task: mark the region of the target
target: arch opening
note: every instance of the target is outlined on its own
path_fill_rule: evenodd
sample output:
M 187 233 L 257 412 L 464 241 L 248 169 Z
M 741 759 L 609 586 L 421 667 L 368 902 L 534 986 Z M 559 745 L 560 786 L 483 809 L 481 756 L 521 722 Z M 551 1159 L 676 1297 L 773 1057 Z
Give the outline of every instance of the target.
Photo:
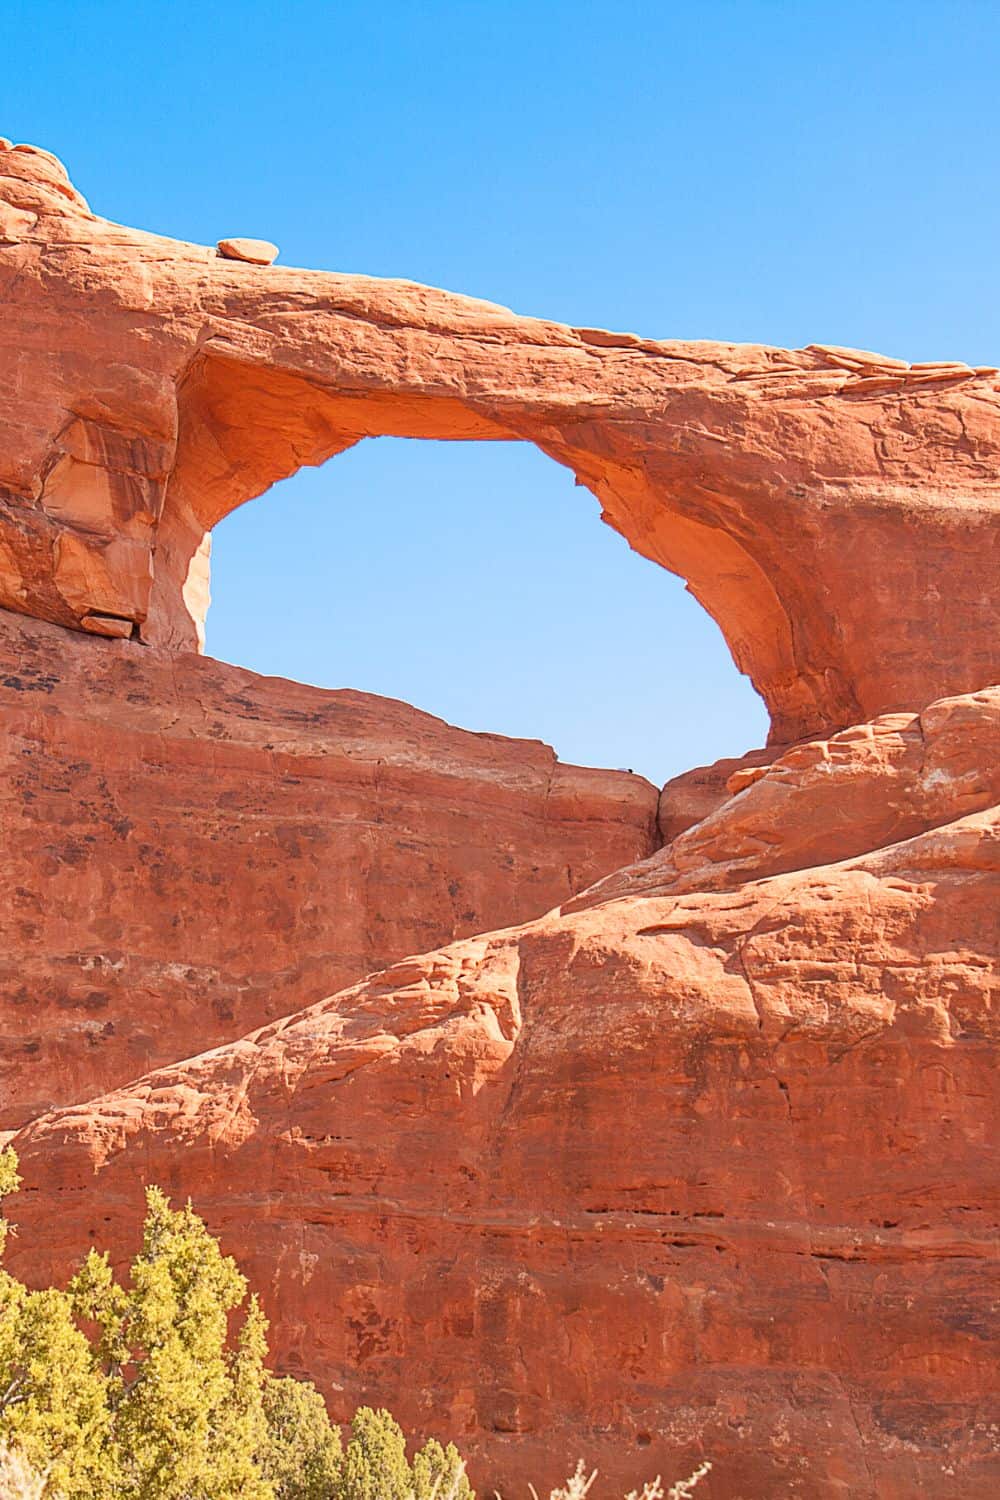
M 771 714 L 770 743 L 791 740 L 829 723 L 829 701 L 838 691 L 829 670 L 809 671 L 809 652 L 783 603 L 780 559 L 738 521 L 740 510 L 712 488 L 701 490 L 688 462 L 638 454 L 634 432 L 621 441 L 613 421 L 541 403 L 478 401 L 457 371 L 452 395 L 440 385 L 424 393 L 401 371 L 397 390 L 381 370 L 366 389 L 363 372 L 352 366 L 349 382 L 330 384 L 304 376 L 300 364 L 287 371 L 271 357 L 258 365 L 207 346 L 196 356 L 180 388 L 177 456 L 168 485 L 155 551 L 150 609 L 141 631 L 144 639 L 176 649 L 201 649 L 208 598 L 208 535 L 226 515 L 302 468 L 315 467 L 372 436 L 500 442 L 527 441 L 564 467 L 600 500 L 602 518 L 625 537 L 633 550 L 680 577 L 721 630 L 739 670 L 748 676 Z
M 464 728 L 547 741 L 564 761 L 634 770 L 658 784 L 690 767 L 761 744 L 767 730 L 766 711 L 746 678 L 739 675 L 717 626 L 677 580 L 631 550 L 615 531 L 595 524 L 599 509 L 566 472 L 526 443 L 443 443 L 382 438 L 357 444 L 320 468 L 304 470 L 221 520 L 212 537 L 213 602 L 206 627 L 209 654 L 259 671 L 331 688 L 347 687 L 406 701 Z

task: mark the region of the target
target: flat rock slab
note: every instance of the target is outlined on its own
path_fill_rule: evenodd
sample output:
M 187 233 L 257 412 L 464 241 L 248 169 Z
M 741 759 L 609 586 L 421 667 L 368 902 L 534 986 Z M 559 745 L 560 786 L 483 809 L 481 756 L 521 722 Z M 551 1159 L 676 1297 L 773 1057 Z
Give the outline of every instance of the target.
M 218 241 L 217 246 L 219 254 L 224 258 L 238 260 L 258 265 L 271 265 L 280 253 L 276 244 L 263 240 L 248 238 L 228 238 Z

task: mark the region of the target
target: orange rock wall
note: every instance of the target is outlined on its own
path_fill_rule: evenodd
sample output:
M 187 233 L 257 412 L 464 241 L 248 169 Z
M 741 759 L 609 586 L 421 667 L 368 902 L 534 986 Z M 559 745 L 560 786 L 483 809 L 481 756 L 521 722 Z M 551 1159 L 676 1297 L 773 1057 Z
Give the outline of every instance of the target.
M 99 1102 L 37 1121 L 15 1140 L 30 1185 L 13 1262 L 35 1278 L 65 1271 L 88 1239 L 125 1251 L 135 1243 L 146 1179 L 193 1196 L 263 1290 L 281 1366 L 319 1379 L 341 1418 L 360 1400 L 388 1403 L 414 1430 L 457 1434 L 485 1491 L 556 1482 L 583 1452 L 610 1484 L 634 1482 L 636 1472 L 685 1473 L 706 1455 L 714 1462 L 710 1496 L 988 1500 L 997 1490 L 994 1312 L 998 1194 L 995 1089 L 1000 828 L 996 808 L 951 819 L 872 854 L 794 872 L 679 893 L 669 872 L 654 891 L 602 900 L 418 958 L 202 1059 L 155 1074 Z M 894 777 L 881 756 L 870 777 L 853 765 L 862 822 Z M 720 845 L 753 827 L 738 796 L 716 816 Z M 969 709 L 1000 723 L 1000 695 Z M 795 776 L 784 772 L 784 795 L 795 802 Z
M 409 1426 L 459 1440 L 482 1492 L 555 1484 L 582 1455 L 623 1487 L 712 1460 L 705 1500 L 991 1500 L 1000 1490 L 996 1361 L 1000 683 L 1000 395 L 996 372 L 815 345 L 803 350 L 661 341 L 543 322 L 414 284 L 254 265 L 108 223 L 91 213 L 54 157 L 0 142 L 0 360 L 10 391 L 0 417 L 0 607 L 0 711 L 5 717 L 1 1118 L 16 1131 L 25 1182 L 12 1268 L 38 1282 L 65 1275 L 90 1242 L 130 1255 L 148 1180 L 196 1203 L 263 1292 L 280 1367 L 317 1378 L 339 1417 L 361 1401 L 389 1404 Z M 558 766 L 546 747 L 462 733 L 401 704 L 256 678 L 195 656 L 208 596 L 208 536 L 215 521 L 280 477 L 377 434 L 531 441 L 574 472 L 636 549 L 680 574 L 715 618 L 773 715 L 769 748 L 676 779 L 661 796 L 638 778 Z
M 537 916 L 595 878 L 655 849 L 657 792 L 640 777 L 565 766 L 543 744 L 461 732 L 400 703 L 354 692 L 328 692 L 254 674 L 192 655 L 174 656 L 122 642 L 92 640 L 53 626 L 0 612 L 0 821 L 5 843 L 0 892 L 0 1129 L 18 1124 L 45 1109 L 94 1096 L 162 1064 L 218 1045 L 402 957 L 464 935 Z
M 223 515 L 304 464 L 316 464 L 371 435 L 528 440 L 573 471 L 635 549 L 685 577 L 767 703 L 778 744 L 1000 680 L 994 598 L 983 577 L 997 566 L 1000 412 L 997 372 L 949 362 L 910 365 L 891 357 L 821 346 L 795 351 L 760 346 L 659 341 L 518 317 L 504 308 L 409 283 L 239 263 L 208 249 L 124 228 L 93 215 L 56 160 L 42 151 L 0 143 L 0 359 L 12 375 L 0 426 L 0 605 L 89 631 L 128 634 L 169 646 L 195 647 L 207 601 L 206 534 Z

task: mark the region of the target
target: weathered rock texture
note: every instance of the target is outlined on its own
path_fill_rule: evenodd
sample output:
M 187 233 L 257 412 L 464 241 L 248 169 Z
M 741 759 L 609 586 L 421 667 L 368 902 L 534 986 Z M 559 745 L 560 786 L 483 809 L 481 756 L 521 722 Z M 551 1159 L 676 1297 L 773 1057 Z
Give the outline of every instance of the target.
M 52 1106 L 87 1099 L 161 1064 L 231 1040 L 404 956 L 468 934 L 539 915 L 592 880 L 656 848 L 657 791 L 640 777 L 561 765 L 543 744 L 462 732 L 403 704 L 354 692 L 328 692 L 250 673 L 189 654 L 177 656 L 123 642 L 90 641 L 60 628 L 0 611 L 0 816 L 5 851 L 0 877 L 0 1128 L 16 1125 Z
M 768 704 L 778 743 L 1000 681 L 994 595 L 983 585 L 988 556 L 996 557 L 1000 426 L 996 373 L 952 364 L 916 365 L 855 351 L 665 342 L 520 318 L 503 308 L 407 283 L 240 264 L 209 249 L 123 228 L 92 215 L 55 158 L 31 148 L 0 149 L 0 358 L 12 377 L 0 429 L 0 605 L 95 631 L 137 629 L 147 641 L 193 646 L 207 602 L 206 533 L 223 515 L 303 464 L 316 464 L 371 434 L 530 440 L 567 467 L 602 500 L 605 517 L 641 552 L 686 577 Z
M 990 1496 L 996 1493 L 996 1366 L 991 1337 L 996 1264 L 996 1117 L 991 1072 L 996 1056 L 998 850 L 997 779 L 983 783 L 974 754 L 1000 737 L 1000 693 L 936 705 L 923 721 L 888 724 L 780 763 L 703 825 L 646 868 L 633 896 L 592 894 L 573 911 L 407 961 L 291 1018 L 100 1101 L 38 1121 L 16 1139 L 30 1185 L 13 1262 L 36 1276 L 63 1273 L 88 1239 L 124 1250 L 135 1242 L 145 1180 L 190 1193 L 264 1289 L 282 1365 L 319 1378 L 341 1417 L 360 1399 L 386 1401 L 412 1426 L 456 1432 L 479 1460 L 477 1476 L 512 1493 L 531 1474 L 552 1482 L 582 1450 L 611 1479 L 682 1468 L 707 1452 L 716 1496 Z M 850 847 L 906 787 L 917 792 L 911 837 L 858 857 L 770 876 L 774 851 L 755 836 L 777 797 L 791 826 L 811 827 L 818 765 L 828 765 L 846 815 L 829 842 Z
M 0 603 L 55 623 L 14 626 L 21 775 L 40 779 L 39 828 L 67 819 L 80 868 L 65 870 L 17 812 L 11 889 L 40 895 L 17 938 L 32 975 L 22 1011 L 67 1098 L 87 1073 L 57 1011 L 82 995 L 75 957 L 114 946 L 133 979 L 100 981 L 129 1040 L 148 1030 L 132 981 L 189 1027 L 229 996 L 228 1043 L 26 1124 L 15 1137 L 26 1181 L 11 1263 L 35 1281 L 63 1275 L 89 1241 L 132 1252 L 147 1180 L 192 1198 L 262 1288 L 281 1365 L 319 1380 L 339 1417 L 364 1398 L 463 1443 L 484 1491 L 556 1482 L 581 1453 L 615 1482 L 714 1461 L 705 1496 L 991 1500 L 1000 1487 L 993 1295 L 997 1267 L 996 1042 L 1000 913 L 1000 648 L 995 614 L 1000 403 L 995 372 L 903 363 L 854 351 L 663 343 L 517 318 L 506 310 L 410 285 L 246 265 L 94 219 L 51 157 L 25 149 L 0 153 L 5 358 L 16 379 L 0 436 Z M 169 650 L 195 646 L 207 596 L 207 532 L 218 518 L 280 476 L 376 432 L 531 440 L 577 473 L 632 545 L 686 577 L 770 705 L 770 748 L 676 781 L 663 793 L 657 850 L 650 792 L 633 779 L 555 768 L 544 750 L 460 734 L 399 705 L 264 682 Z M 420 941 L 518 917 L 547 898 L 563 905 L 517 928 L 463 937 L 233 1039 L 237 1025 L 272 1016 Z M 510 842 L 519 891 L 508 894 L 496 829 Z M 111 834 L 124 796 L 138 807 L 137 827 Z M 280 913 L 278 949 L 256 929 L 262 911 Z M 113 940 L 99 928 L 106 898 L 121 925 Z M 443 895 L 455 868 L 478 894 Z M 57 626 L 128 638 L 90 642 Z M 329 868 L 343 901 L 325 909 Z

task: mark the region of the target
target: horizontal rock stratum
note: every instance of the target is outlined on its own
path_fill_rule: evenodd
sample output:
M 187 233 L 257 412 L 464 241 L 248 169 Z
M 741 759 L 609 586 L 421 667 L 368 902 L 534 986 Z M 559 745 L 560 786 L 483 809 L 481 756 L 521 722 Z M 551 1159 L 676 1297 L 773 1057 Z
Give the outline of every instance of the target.
M 560 1480 L 581 1453 L 612 1483 L 714 1463 L 702 1491 L 713 1499 L 992 1500 L 1000 1488 L 996 1359 L 998 935 L 1000 928 L 1000 656 L 997 621 L 1000 394 L 995 370 L 904 362 L 848 349 L 668 343 L 523 319 L 495 306 L 413 285 L 240 263 L 95 218 L 47 152 L 0 149 L 0 357 L 15 376 L 0 431 L 0 575 L 3 648 L 10 950 L 3 991 L 5 1109 L 26 1178 L 10 1263 L 36 1282 L 65 1275 L 90 1242 L 127 1259 L 139 1230 L 144 1182 L 190 1197 L 262 1290 L 280 1366 L 318 1380 L 339 1418 L 364 1399 L 463 1446 L 480 1489 L 512 1496 Z M 464 734 L 403 705 L 265 680 L 194 656 L 207 597 L 207 535 L 217 519 L 283 475 L 377 433 L 533 441 L 576 473 L 634 547 L 684 576 L 769 704 L 769 749 L 677 779 L 660 800 L 639 778 L 558 766 L 545 747 Z
M 229 1040 L 405 956 L 475 932 L 538 916 L 592 881 L 656 849 L 657 790 L 639 776 L 562 765 L 546 745 L 462 732 L 404 704 L 355 692 L 328 692 L 195 657 L 76 636 L 54 626 L 0 611 L 0 825 L 5 835 L 0 897 L 0 1129 L 10 1128 L 51 1106 L 91 1097 L 161 1064 Z

